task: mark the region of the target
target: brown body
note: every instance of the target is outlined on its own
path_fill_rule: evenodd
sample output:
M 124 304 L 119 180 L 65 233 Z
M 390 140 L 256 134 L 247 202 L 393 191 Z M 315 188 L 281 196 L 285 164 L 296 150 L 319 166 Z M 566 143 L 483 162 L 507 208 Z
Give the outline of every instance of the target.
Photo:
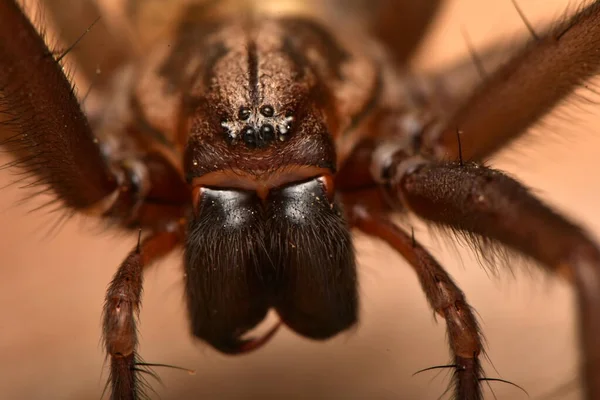
M 289 174 L 288 182 L 319 174 L 319 169 L 339 170 L 358 141 L 374 132 L 368 127 L 376 111 L 383 109 L 399 110 L 409 102 L 400 79 L 380 43 L 369 38 L 366 33 L 325 23 L 326 17 L 317 10 L 312 10 L 319 18 L 301 13 L 297 9 L 281 10 L 274 2 L 257 7 L 251 3 L 240 11 L 236 2 L 222 2 L 215 5 L 190 6 L 181 13 L 185 18 L 149 49 L 148 54 L 136 61 L 118 83 L 117 98 L 126 97 L 125 111 L 120 107 L 116 118 L 109 109 L 107 127 L 99 131 L 116 136 L 114 120 L 119 118 L 124 126 L 118 130 L 137 133 L 144 144 L 133 151 L 144 152 L 148 148 L 161 148 L 188 180 L 203 177 L 202 182 L 224 186 L 231 180 L 230 186 L 249 184 L 246 179 L 268 183 L 272 178 L 282 185 L 281 174 Z M 132 149 L 119 149 L 119 154 L 131 154 Z M 266 124 L 269 128 L 265 134 L 260 131 Z M 249 127 L 252 133 L 245 135 Z
M 578 288 L 585 388 L 588 400 L 600 399 L 600 250 L 584 231 L 543 204 L 514 179 L 480 164 L 482 159 L 517 136 L 579 84 L 599 71 L 600 2 L 595 2 L 538 36 L 476 88 L 472 82 L 452 92 L 451 77 L 463 74 L 465 66 L 428 79 L 410 78 L 403 68 L 440 1 L 431 1 L 271 2 L 245 1 L 148 3 L 128 2 L 121 13 L 106 13 L 131 24 L 121 25 L 125 37 L 138 38 L 134 60 L 125 60 L 102 81 L 99 91 L 107 95 L 99 112 L 90 113 L 91 127 L 59 66 L 13 0 L 0 0 L 0 33 L 19 32 L 18 40 L 0 43 L 0 106 L 4 144 L 19 159 L 13 164 L 35 177 L 34 185 L 46 185 L 68 209 L 98 215 L 126 227 L 149 231 L 122 264 L 109 288 L 104 311 L 104 341 L 111 363 L 111 396 L 116 399 L 138 398 L 141 390 L 140 370 L 149 367 L 137 358 L 136 316 L 140 307 L 143 269 L 179 245 L 184 245 L 186 295 L 192 333 L 222 352 L 236 354 L 255 349 L 271 338 L 276 328 L 261 339 L 243 338 L 273 308 L 286 326 L 306 337 L 323 340 L 351 327 L 359 317 L 356 262 L 349 228 L 357 228 L 390 244 L 413 266 L 433 310 L 445 318 L 452 355 L 454 394 L 459 399 L 481 399 L 484 378 L 479 359 L 483 349 L 477 321 L 463 293 L 439 264 L 413 237 L 389 219 L 391 212 L 411 212 L 433 224 L 464 236 L 488 262 L 498 263 L 498 249 L 508 248 L 534 259 L 550 270 L 566 274 Z M 167 22 L 150 35 L 135 31 L 163 11 Z M 391 16 L 411 16 L 410 22 L 397 24 Z M 493 47 L 482 54 L 496 60 L 499 50 Z M 522 87 L 539 88 L 540 97 Z M 495 106 L 509 100 L 510 107 Z

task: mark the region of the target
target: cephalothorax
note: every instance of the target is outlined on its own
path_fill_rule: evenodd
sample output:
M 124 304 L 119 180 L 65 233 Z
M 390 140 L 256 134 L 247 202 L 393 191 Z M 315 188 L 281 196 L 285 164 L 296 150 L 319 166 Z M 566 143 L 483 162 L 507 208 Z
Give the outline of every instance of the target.
M 277 329 L 255 340 L 243 337 L 273 309 L 286 326 L 307 338 L 327 339 L 353 326 L 359 317 L 355 258 L 350 231 L 353 227 L 389 243 L 413 265 L 432 308 L 447 321 L 456 399 L 481 399 L 484 377 L 479 360 L 483 345 L 477 322 L 461 290 L 431 255 L 409 234 L 390 220 L 390 214 L 411 212 L 429 222 L 462 233 L 476 244 L 494 241 L 535 260 L 552 271 L 564 273 L 574 282 L 579 294 L 584 381 L 587 399 L 600 399 L 600 251 L 584 231 L 544 205 L 515 180 L 481 164 L 482 160 L 516 137 L 586 79 L 600 71 L 600 1 L 592 2 L 571 18 L 534 37 L 514 58 L 484 79 L 482 85 L 468 84 L 455 93 L 447 89 L 452 74 L 422 78 L 406 71 L 405 65 L 441 1 L 364 0 L 294 1 L 172 1 L 164 9 L 176 9 L 172 23 L 149 38 L 139 33 L 139 57 L 119 63 L 98 80 L 103 108 L 85 117 L 59 64 L 13 0 L 0 0 L 0 33 L 6 37 L 18 31 L 13 41 L 0 41 L 0 131 L 5 145 L 18 159 L 15 164 L 52 189 L 67 208 L 103 217 L 124 227 L 142 229 L 145 237 L 121 265 L 108 291 L 104 313 L 104 342 L 111 364 L 110 388 L 113 399 L 137 398 L 140 394 L 136 325 L 144 268 L 180 245 L 184 246 L 186 300 L 193 334 L 220 351 L 231 354 L 247 352 L 265 343 Z M 123 16 L 135 29 L 145 8 L 129 1 Z M 492 47 L 482 57 L 496 58 L 501 51 Z M 161 5 L 149 0 L 146 7 Z

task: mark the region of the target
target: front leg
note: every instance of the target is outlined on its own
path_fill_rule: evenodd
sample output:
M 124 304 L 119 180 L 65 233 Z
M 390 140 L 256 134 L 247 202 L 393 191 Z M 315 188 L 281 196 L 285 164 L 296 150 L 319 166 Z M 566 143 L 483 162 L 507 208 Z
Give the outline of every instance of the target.
M 142 370 L 139 365 L 139 359 L 136 352 L 138 343 L 136 321 L 140 308 L 143 274 L 144 269 L 174 249 L 182 240 L 182 232 L 175 230 L 154 233 L 142 242 L 129 254 L 116 273 L 107 292 L 103 315 L 103 334 L 107 355 L 110 359 L 110 372 L 109 383 L 112 400 L 136 399 L 142 397 L 139 374 Z
M 50 187 L 64 203 L 72 209 L 85 210 L 102 206 L 118 193 L 119 181 L 117 174 L 105 162 L 85 116 L 80 108 L 71 85 L 64 74 L 62 68 L 35 29 L 14 0 L 0 0 L 0 37 L 9 39 L 0 41 L 0 144 L 16 158 L 14 165 L 19 167 L 28 175 L 33 176 L 37 186 Z
M 480 86 L 464 101 L 457 96 L 462 105 L 449 117 L 440 124 L 427 127 L 422 138 L 423 150 L 439 160 L 458 160 L 460 152 L 465 160 L 479 161 L 487 158 L 522 134 L 586 81 L 600 74 L 600 0 L 583 2 L 578 12 L 544 32 L 515 54 L 510 61 L 487 76 Z M 456 130 L 461 132 L 463 150 L 459 151 Z M 485 59 L 493 54 L 484 54 Z M 442 73 L 441 79 L 447 82 Z
M 87 119 L 81 110 L 72 87 L 59 63 L 14 0 L 0 0 L 0 37 L 12 39 L 0 41 L 0 145 L 17 160 L 8 165 L 18 167 L 26 178 L 32 178 L 31 187 L 42 187 L 36 194 L 52 190 L 63 204 L 72 210 L 106 217 L 120 221 L 124 225 L 141 225 L 152 229 L 182 217 L 189 200 L 189 189 L 178 172 L 165 158 L 154 154 L 136 155 L 119 160 L 110 159 L 113 154 L 103 154 L 98 138 L 94 136 Z
M 392 161 L 384 174 L 389 177 L 385 183 L 388 193 L 405 207 L 426 220 L 463 235 L 476 246 L 498 242 L 539 262 L 551 272 L 564 276 L 575 284 L 579 306 L 579 323 L 582 351 L 582 369 L 585 398 L 591 400 L 600 400 L 600 305 L 600 252 L 597 245 L 582 228 L 570 222 L 537 199 L 521 184 L 502 173 L 478 164 L 457 162 L 431 162 L 418 157 L 408 157 L 398 152 L 392 157 Z M 489 260 L 487 249 L 479 247 L 483 258 Z

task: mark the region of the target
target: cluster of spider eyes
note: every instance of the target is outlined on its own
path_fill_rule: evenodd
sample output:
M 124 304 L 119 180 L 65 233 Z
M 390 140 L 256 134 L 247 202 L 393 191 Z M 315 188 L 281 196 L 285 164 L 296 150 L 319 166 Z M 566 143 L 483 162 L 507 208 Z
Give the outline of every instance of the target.
M 253 123 L 249 123 L 253 113 L 249 107 L 241 106 L 237 115 L 237 121 L 224 121 L 220 124 L 225 130 L 226 135 L 230 142 L 235 143 L 240 139 L 249 147 L 262 147 L 274 140 L 285 141 L 291 129 L 291 124 L 293 120 L 292 116 L 288 114 L 282 118 L 275 116 L 275 111 L 272 105 L 264 105 L 260 107 L 259 112 L 263 118 L 256 116 Z M 264 119 L 270 120 L 265 123 Z M 244 126 L 239 128 L 240 124 Z

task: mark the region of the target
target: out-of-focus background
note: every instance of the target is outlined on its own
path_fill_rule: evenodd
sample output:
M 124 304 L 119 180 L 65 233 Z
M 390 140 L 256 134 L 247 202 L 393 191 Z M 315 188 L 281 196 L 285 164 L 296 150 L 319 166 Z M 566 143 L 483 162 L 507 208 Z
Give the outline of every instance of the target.
M 242 357 L 224 357 L 189 337 L 182 293 L 182 269 L 178 252 L 146 273 L 140 329 L 140 353 L 148 362 L 167 363 L 197 370 L 196 375 L 164 368 L 156 369 L 164 384 L 153 385 L 161 399 L 274 399 L 278 398 L 413 399 L 437 399 L 448 384 L 448 372 L 428 372 L 412 377 L 416 370 L 449 362 L 443 319 L 436 324 L 410 266 L 381 243 L 357 235 L 360 264 L 362 319 L 357 329 L 325 343 L 310 342 L 283 329 L 265 349 Z M 59 233 L 46 237 L 54 217 L 44 212 L 27 213 L 36 203 L 17 206 L 24 193 L 12 185 L 0 191 L 0 391 L 5 399 L 99 399 L 108 374 L 100 341 L 102 305 L 106 286 L 128 250 L 134 245 L 137 238 L 98 231 L 93 224 L 74 219 L 62 227 Z M 531 269 L 500 273 L 498 277 L 490 277 L 467 251 L 455 251 L 440 241 L 429 241 L 425 229 L 416 232 L 457 281 L 477 311 L 487 339 L 486 375 L 510 380 L 526 388 L 533 400 L 555 392 L 557 399 L 579 399 L 573 298 L 570 287 Z M 600 232 L 600 212 L 597 207 L 600 196 L 600 106 L 573 104 L 535 131 L 535 140 L 521 141 L 491 161 L 491 165 L 509 172 L 534 190 L 539 196 L 588 228 L 596 238 Z M 467 31 L 475 49 L 497 39 L 509 40 L 528 33 L 510 0 L 448 0 L 415 65 L 437 67 L 467 53 L 463 31 Z M 534 26 L 563 14 L 569 0 L 519 0 L 519 4 Z M 498 399 L 527 399 L 526 395 L 508 384 L 490 383 Z M 9 183 L 16 178 L 7 171 L 0 171 L 0 186 Z

